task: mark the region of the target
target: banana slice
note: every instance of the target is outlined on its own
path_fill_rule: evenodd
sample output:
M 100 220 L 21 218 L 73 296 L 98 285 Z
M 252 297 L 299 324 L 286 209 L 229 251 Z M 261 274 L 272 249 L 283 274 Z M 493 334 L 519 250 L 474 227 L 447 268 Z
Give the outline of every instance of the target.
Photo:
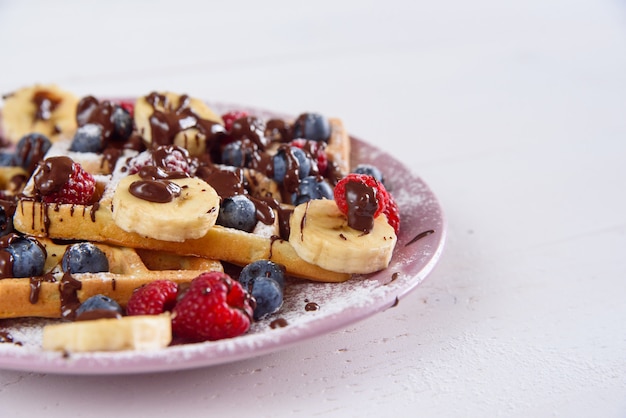
M 137 173 L 123 178 L 115 189 L 112 202 L 113 211 L 112 216 L 116 225 L 127 232 L 134 232 L 147 237 L 165 241 L 172 241 L 179 242 L 204 236 L 210 228 L 214 226 L 219 212 L 220 199 L 217 193 L 209 184 L 198 178 L 183 178 L 164 180 L 144 180 Z
M 53 142 L 61 138 L 71 138 L 77 129 L 76 116 L 76 110 L 79 98 L 69 92 L 60 89 L 54 85 L 35 85 L 20 89 L 6 96 L 2 112 L 4 136 L 13 143 L 17 143 L 24 135 L 35 132 L 45 135 Z
M 139 133 L 144 139 L 148 147 L 153 146 L 172 144 L 187 148 L 192 156 L 202 155 L 207 150 L 207 142 L 216 130 L 221 132 L 224 123 L 221 117 L 217 114 L 203 101 L 186 95 L 181 95 L 171 92 L 154 92 L 146 96 L 141 97 L 135 102 L 134 113 L 135 123 Z M 215 124 L 220 126 L 215 128 Z
M 44 350 L 75 352 L 137 350 L 146 350 L 163 348 L 169 345 L 172 339 L 171 322 L 170 315 L 166 313 L 161 315 L 130 316 L 117 319 L 113 318 L 80 321 L 48 325 L 44 327 L 42 345 Z
M 310 200 L 309 201 L 296 207 L 290 220 L 290 233 L 289 242 L 300 257 L 304 260 L 328 270 L 345 273 L 370 273 L 386 268 L 389 264 L 397 239 L 394 231 L 383 214 L 374 220 L 374 226 L 369 233 L 364 233 L 348 226 L 346 216 L 340 212 L 333 200 Z

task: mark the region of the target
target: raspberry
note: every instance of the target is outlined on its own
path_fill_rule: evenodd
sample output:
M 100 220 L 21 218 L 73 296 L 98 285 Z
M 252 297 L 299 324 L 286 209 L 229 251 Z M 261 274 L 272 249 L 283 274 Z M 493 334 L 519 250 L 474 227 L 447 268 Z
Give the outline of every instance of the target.
M 136 289 L 131 296 L 128 302 L 126 309 L 127 315 L 155 315 L 160 314 L 166 311 L 170 311 L 175 307 L 178 290 L 178 284 L 169 280 L 156 280 Z
M 383 212 L 386 216 L 389 224 L 394 228 L 396 235 L 398 235 L 400 227 L 400 216 L 399 209 L 395 201 L 392 196 L 388 192 L 389 199 L 387 204 Z
M 254 301 L 238 282 L 225 273 L 219 272 L 208 272 L 200 275 L 192 281 L 188 290 L 178 302 L 173 310 L 172 329 L 176 337 L 192 342 L 197 342 L 235 337 L 247 332 L 252 321 Z
M 77 163 L 67 157 L 60 156 L 58 157 L 51 157 L 41 162 L 34 176 L 35 187 L 37 191 L 42 197 L 43 201 L 47 203 L 57 203 L 78 204 L 85 205 L 91 203 L 96 187 L 96 183 L 94 177 L 86 171 Z
M 134 112 L 134 101 L 128 100 L 121 100 L 120 102 L 119 100 L 119 105 L 125 110 L 132 116 L 133 116 Z
M 317 164 L 319 174 L 323 176 L 325 175 L 328 166 L 328 162 L 327 155 L 325 149 L 325 142 L 321 142 L 299 138 L 291 141 L 290 145 L 297 147 L 302 149 L 311 155 Z
M 348 204 L 346 194 L 346 187 L 348 183 L 353 182 L 359 183 L 367 187 L 374 189 L 378 207 L 373 216 L 374 218 L 384 211 L 389 201 L 389 195 L 382 183 L 378 181 L 373 177 L 368 175 L 355 173 L 351 173 L 339 181 L 335 187 L 334 194 L 334 198 L 340 211 L 346 215 L 348 212 Z
M 231 111 L 222 115 L 222 118 L 227 132 L 230 132 L 232 128 L 234 121 L 240 118 L 248 116 L 248 113 L 244 111 Z

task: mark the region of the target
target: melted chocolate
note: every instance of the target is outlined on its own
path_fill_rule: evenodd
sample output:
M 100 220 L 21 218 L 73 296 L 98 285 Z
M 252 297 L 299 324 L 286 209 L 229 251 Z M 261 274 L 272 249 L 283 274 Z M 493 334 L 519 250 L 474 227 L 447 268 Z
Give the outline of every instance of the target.
M 70 177 L 73 171 L 73 162 L 69 157 L 61 156 L 56 157 L 50 157 L 40 163 L 39 168 L 35 174 L 34 177 L 35 188 L 39 194 L 45 196 L 58 191 L 63 187 Z
M 0 343 L 13 343 L 18 345 L 22 345 L 22 343 L 15 341 L 13 337 L 9 332 L 5 331 L 0 331 Z
M 423 232 L 422 232 L 417 235 L 412 239 L 404 246 L 406 246 L 410 245 L 423 238 L 435 232 L 434 230 L 427 230 Z
M 132 183 L 129 188 L 129 192 L 134 196 L 140 199 L 157 203 L 166 203 L 181 195 L 181 187 L 172 182 L 164 180 L 139 180 Z
M 30 291 L 29 300 L 31 304 L 36 304 L 38 301 L 42 282 L 48 282 L 52 283 L 56 282 L 55 277 L 51 274 L 47 274 L 40 277 L 30 277 Z
M 373 227 L 374 223 L 374 216 L 378 209 L 378 202 L 375 189 L 359 182 L 347 182 L 345 192 L 346 201 L 348 206 L 348 225 L 352 228 L 361 231 L 365 233 L 369 233 Z
M 305 306 L 305 311 L 315 311 L 319 310 L 320 306 L 317 303 L 313 302 L 307 302 Z
M 281 142 L 288 142 L 292 140 L 292 133 L 291 128 L 285 120 L 281 119 L 269 119 L 266 123 L 265 136 L 272 141 Z
M 44 156 L 47 151 L 47 143 L 44 138 L 40 136 L 36 136 L 34 141 L 30 140 L 23 143 L 23 147 L 19 151 L 17 155 L 19 161 L 29 162 L 28 166 L 24 167 L 30 174 L 34 171 L 38 164 L 40 160 L 42 160 Z
M 247 139 L 249 140 L 259 147 L 259 149 L 264 150 L 269 145 L 269 141 L 265 134 L 266 130 L 266 125 L 263 119 L 252 116 L 245 116 L 234 121 L 230 133 L 230 137 L 234 140 L 240 140 Z
M 80 305 L 77 293 L 82 287 L 82 283 L 72 277 L 70 273 L 65 272 L 59 286 L 61 305 L 61 318 L 73 320 L 76 314 L 76 310 Z
M 270 328 L 274 329 L 279 328 L 286 327 L 288 324 L 287 320 L 286 320 L 283 318 L 277 318 L 270 322 Z
M 54 95 L 48 91 L 39 91 L 34 94 L 32 101 L 35 106 L 35 112 L 34 119 L 37 120 L 48 121 L 51 117 L 52 113 L 58 106 L 61 102 L 61 98 Z
M 178 133 L 191 128 L 197 129 L 200 135 L 202 135 L 206 141 L 207 149 L 211 149 L 214 143 L 218 142 L 221 137 L 225 135 L 225 129 L 221 124 L 203 119 L 194 112 L 189 105 L 189 97 L 186 95 L 181 96 L 178 103 L 175 104 L 170 102 L 167 96 L 153 92 L 145 98 L 153 108 L 153 113 L 149 119 L 151 131 L 152 143 L 155 146 L 173 144 L 175 138 Z M 194 139 L 200 142 L 201 138 L 199 136 Z M 186 137 L 186 141 L 194 140 Z M 182 146 L 189 148 L 186 143 Z
M 4 212 L 5 217 L 0 217 L 0 236 L 4 236 L 14 231 L 12 219 L 16 209 L 16 204 L 14 201 L 4 200 L 0 200 L 0 207 Z

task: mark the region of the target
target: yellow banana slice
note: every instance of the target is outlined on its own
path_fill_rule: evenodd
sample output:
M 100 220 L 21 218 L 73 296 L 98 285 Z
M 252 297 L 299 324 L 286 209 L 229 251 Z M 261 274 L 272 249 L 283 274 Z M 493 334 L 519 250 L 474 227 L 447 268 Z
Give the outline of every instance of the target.
M 168 346 L 172 339 L 171 322 L 170 315 L 166 313 L 161 315 L 130 316 L 119 318 L 110 318 L 63 323 L 48 325 L 44 327 L 42 345 L 44 350 L 75 352 L 134 350 L 142 350 L 159 349 Z
M 76 116 L 76 110 L 79 99 L 71 93 L 60 89 L 54 85 L 35 85 L 20 89 L 10 94 L 5 96 L 2 114 L 4 136 L 13 143 L 17 143 L 24 135 L 35 132 L 45 135 L 53 142 L 61 138 L 71 138 L 77 129 Z
M 159 240 L 180 242 L 190 239 L 203 237 L 216 222 L 219 211 L 220 198 L 217 193 L 209 184 L 198 178 L 184 178 L 164 180 L 144 180 L 137 173 L 121 179 L 114 192 L 112 203 L 112 216 L 116 225 L 127 232 L 134 232 L 150 238 Z
M 192 97 L 171 92 L 154 92 L 148 95 L 138 98 L 134 108 L 134 118 L 137 129 L 149 147 L 153 146 L 174 144 L 187 149 L 192 156 L 202 155 L 207 149 L 207 141 L 213 133 L 214 125 L 224 125 L 222 118 L 217 114 L 203 101 Z
M 348 226 L 346 216 L 340 212 L 333 200 L 320 199 L 307 202 L 296 207 L 290 220 L 290 234 L 289 241 L 298 255 L 304 260 L 328 270 L 345 273 L 370 273 L 386 268 L 389 264 L 397 239 L 393 228 L 389 225 L 385 216 L 380 214 L 374 221 L 374 226 L 369 233 L 364 233 Z

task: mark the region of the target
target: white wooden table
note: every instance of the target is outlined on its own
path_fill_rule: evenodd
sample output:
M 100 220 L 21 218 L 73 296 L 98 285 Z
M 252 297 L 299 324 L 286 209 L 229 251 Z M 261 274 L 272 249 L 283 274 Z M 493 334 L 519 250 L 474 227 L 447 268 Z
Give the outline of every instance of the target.
M 54 82 L 76 93 L 114 96 L 143 94 L 156 89 L 170 89 L 209 99 L 239 103 L 290 113 L 312 110 L 341 117 L 351 133 L 385 149 L 419 174 L 440 198 L 448 221 L 448 241 L 442 260 L 427 280 L 396 307 L 344 329 L 270 355 L 203 369 L 134 376 L 83 377 L 0 371 L 0 405 L 13 416 L 80 417 L 140 416 L 322 416 L 622 417 L 626 415 L 626 112 L 626 4 L 609 0 L 499 2 L 494 0 L 429 2 L 425 1 L 343 2 L 322 0 L 303 4 L 281 0 L 196 3 L 188 0 L 149 2 L 0 1 L 0 93 L 36 82 Z

